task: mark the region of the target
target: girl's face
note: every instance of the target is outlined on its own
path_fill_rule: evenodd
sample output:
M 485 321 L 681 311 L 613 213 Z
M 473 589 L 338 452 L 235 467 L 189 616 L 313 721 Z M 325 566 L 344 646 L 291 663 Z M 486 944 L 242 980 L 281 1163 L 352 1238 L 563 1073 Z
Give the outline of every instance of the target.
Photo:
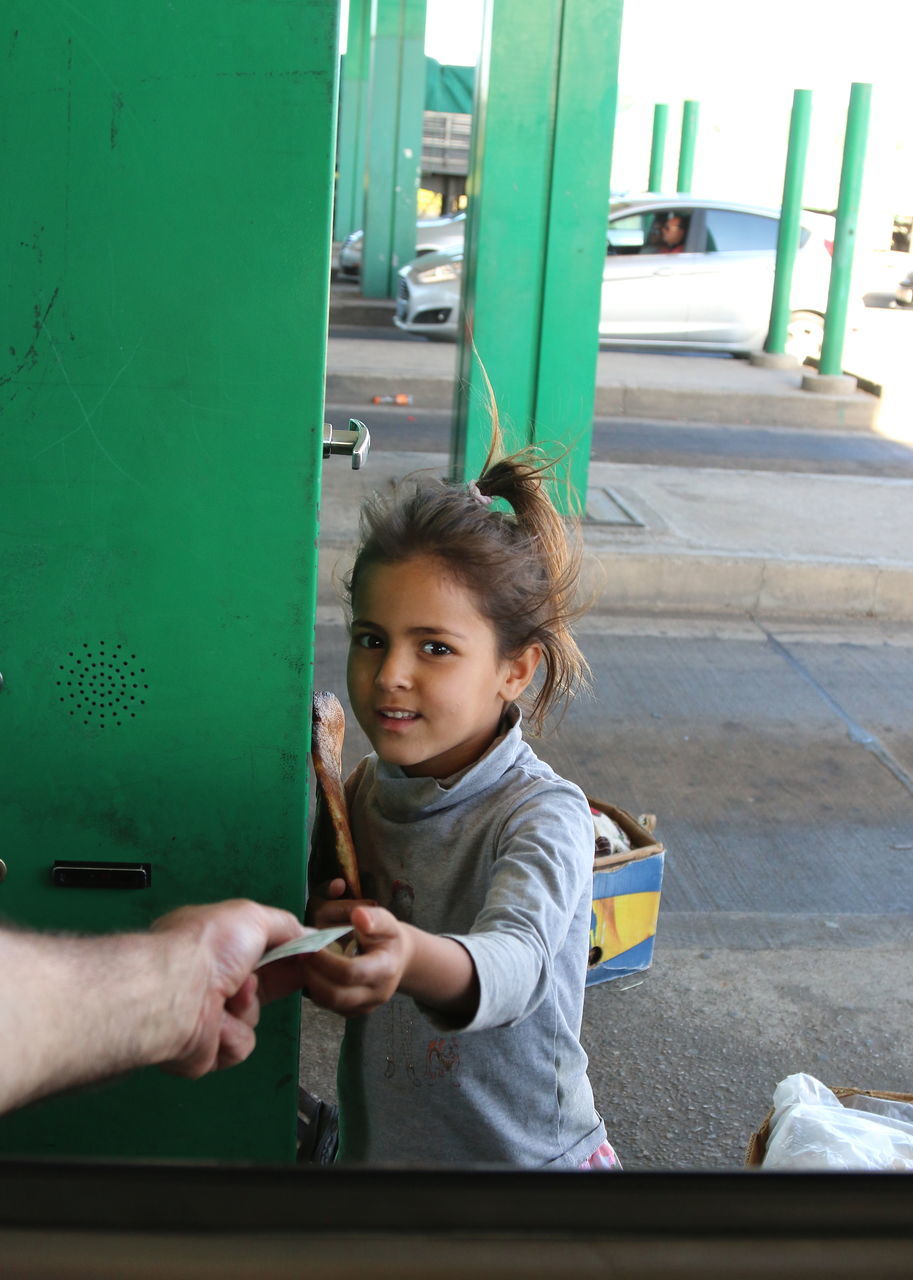
M 354 597 L 347 675 L 348 693 L 356 718 L 382 761 L 400 765 L 409 776 L 448 777 L 479 759 L 496 736 L 505 704 L 517 698 L 532 678 L 541 653 L 534 645 L 517 659 L 499 659 L 494 628 L 478 611 L 472 595 L 449 575 L 444 565 L 433 557 L 419 556 L 397 564 L 376 564 L 361 572 Z

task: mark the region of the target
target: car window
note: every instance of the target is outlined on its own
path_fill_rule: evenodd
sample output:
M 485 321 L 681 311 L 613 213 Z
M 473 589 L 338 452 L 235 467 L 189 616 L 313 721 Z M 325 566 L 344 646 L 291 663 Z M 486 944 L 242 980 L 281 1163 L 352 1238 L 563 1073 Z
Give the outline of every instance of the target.
M 710 252 L 772 250 L 776 249 L 779 222 L 777 218 L 731 210 L 708 208 L 705 213 L 707 237 L 706 250 Z
M 637 252 L 645 243 L 648 231 L 653 222 L 653 213 L 642 213 L 612 219 L 607 230 L 607 252 Z

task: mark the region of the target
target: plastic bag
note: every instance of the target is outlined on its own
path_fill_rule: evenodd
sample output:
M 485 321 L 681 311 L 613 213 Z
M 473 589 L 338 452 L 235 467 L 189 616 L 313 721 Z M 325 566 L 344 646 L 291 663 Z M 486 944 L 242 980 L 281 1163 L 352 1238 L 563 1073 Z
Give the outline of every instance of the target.
M 843 1104 L 830 1089 L 809 1074 L 797 1073 L 780 1082 L 774 1092 L 774 1110 L 763 1163 L 764 1169 L 839 1171 L 913 1171 L 913 1104 L 854 1095 Z

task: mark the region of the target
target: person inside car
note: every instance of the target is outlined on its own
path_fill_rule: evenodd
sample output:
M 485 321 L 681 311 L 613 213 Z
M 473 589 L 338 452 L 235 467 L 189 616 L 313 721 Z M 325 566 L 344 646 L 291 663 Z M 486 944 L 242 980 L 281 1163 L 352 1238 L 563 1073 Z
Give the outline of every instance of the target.
M 687 227 L 683 218 L 675 213 L 670 213 L 662 224 L 660 231 L 661 243 L 657 248 L 657 252 L 664 253 L 678 253 L 683 251 L 687 232 Z
M 649 253 L 683 253 L 688 229 L 687 220 L 677 213 L 670 212 L 666 215 L 658 214 L 650 231 L 649 238 L 642 251 Z

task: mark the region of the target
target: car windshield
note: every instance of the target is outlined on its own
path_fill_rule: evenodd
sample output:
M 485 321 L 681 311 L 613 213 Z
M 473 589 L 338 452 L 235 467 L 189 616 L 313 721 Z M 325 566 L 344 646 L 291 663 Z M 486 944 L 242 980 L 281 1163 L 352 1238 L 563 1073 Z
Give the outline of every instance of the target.
M 607 244 L 614 252 L 635 251 L 643 247 L 647 240 L 649 231 L 653 224 L 654 215 L 651 211 L 611 219 L 607 234 Z

